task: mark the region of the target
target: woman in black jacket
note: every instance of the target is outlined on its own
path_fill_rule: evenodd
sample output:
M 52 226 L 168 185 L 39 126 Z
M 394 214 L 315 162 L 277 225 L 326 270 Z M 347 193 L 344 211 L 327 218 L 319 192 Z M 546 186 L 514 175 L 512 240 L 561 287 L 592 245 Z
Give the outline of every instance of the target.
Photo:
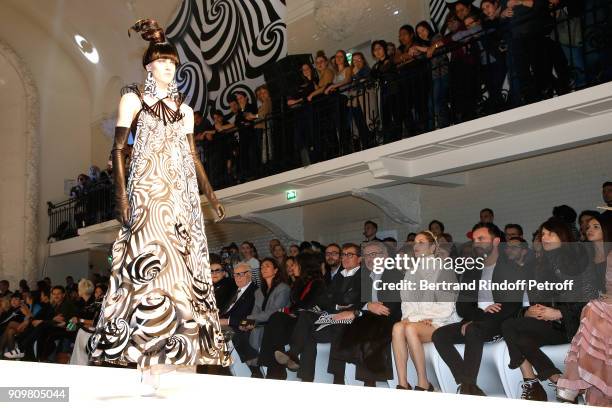
M 289 344 L 294 327 L 297 321 L 298 311 L 311 309 L 325 285 L 322 276 L 322 259 L 315 253 L 301 253 L 296 258 L 296 265 L 295 270 L 297 277 L 291 289 L 289 306 L 271 315 L 265 328 L 259 354 L 258 365 L 268 367 L 266 378 L 279 379 L 286 379 L 286 369 L 275 361 L 274 352 L 278 350 L 284 351 L 285 345 Z
M 401 112 L 399 100 L 399 80 L 397 68 L 393 60 L 389 58 L 386 52 L 387 43 L 383 40 L 378 40 L 373 42 L 371 47 L 372 55 L 376 61 L 370 72 L 371 79 L 378 81 L 380 89 L 380 114 L 382 125 L 383 144 L 389 143 L 400 139 L 401 135 Z
M 523 317 L 508 320 L 503 323 L 502 328 L 503 335 L 508 347 L 510 358 L 509 369 L 520 368 L 524 379 L 521 399 L 547 401 L 547 394 L 538 380 L 549 380 L 555 383 L 562 373 L 539 348 L 545 345 L 553 345 L 570 343 L 577 330 L 580 322 L 580 314 L 585 303 L 582 297 L 581 285 L 572 289 L 563 291 L 555 290 L 529 290 L 528 295 L 531 306 L 523 310 Z M 574 235 L 566 223 L 556 218 L 551 218 L 540 226 L 544 254 L 536 263 L 533 279 L 541 283 L 558 283 L 570 280 L 579 283 L 586 266 L 586 253 L 581 245 L 576 243 Z M 534 374 L 534 367 L 538 375 Z

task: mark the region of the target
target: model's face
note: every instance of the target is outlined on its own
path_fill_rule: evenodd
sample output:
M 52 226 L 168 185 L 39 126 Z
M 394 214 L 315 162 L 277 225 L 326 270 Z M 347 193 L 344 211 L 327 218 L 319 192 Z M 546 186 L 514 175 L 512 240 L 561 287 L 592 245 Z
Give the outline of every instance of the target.
M 421 256 L 427 256 L 433 254 L 435 250 L 435 244 L 430 242 L 429 238 L 424 234 L 417 234 L 417 236 L 415 237 L 413 249 L 416 257 Z
M 153 77 L 157 83 L 166 86 L 173 80 L 176 72 L 176 67 L 175 63 L 170 59 L 167 58 L 163 59 L 158 59 L 153 61 L 147 65 L 146 69 L 152 73 Z
M 591 242 L 602 242 L 604 238 L 603 235 L 603 231 L 600 222 L 593 218 L 588 222 L 586 231 L 586 235 L 587 239 Z
M 561 247 L 561 240 L 559 236 L 555 232 L 547 230 L 546 228 L 542 228 L 541 236 L 541 240 L 542 246 L 545 251 L 550 251 Z

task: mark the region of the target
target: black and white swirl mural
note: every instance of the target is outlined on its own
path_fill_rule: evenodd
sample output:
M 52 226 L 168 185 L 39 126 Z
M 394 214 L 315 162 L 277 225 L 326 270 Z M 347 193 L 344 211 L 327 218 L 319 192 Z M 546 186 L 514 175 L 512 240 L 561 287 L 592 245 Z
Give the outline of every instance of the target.
M 229 96 L 237 90 L 246 90 L 251 97 L 251 101 L 255 101 L 253 91 L 258 86 L 264 83 L 263 70 L 268 64 L 275 62 L 287 55 L 287 40 L 285 20 L 286 12 L 285 0 L 183 0 L 166 31 L 167 37 L 177 47 L 182 63 L 177 72 L 177 80 L 180 90 L 186 94 L 186 102 L 197 111 L 205 111 L 208 105 L 212 105 L 213 109 L 227 110 Z

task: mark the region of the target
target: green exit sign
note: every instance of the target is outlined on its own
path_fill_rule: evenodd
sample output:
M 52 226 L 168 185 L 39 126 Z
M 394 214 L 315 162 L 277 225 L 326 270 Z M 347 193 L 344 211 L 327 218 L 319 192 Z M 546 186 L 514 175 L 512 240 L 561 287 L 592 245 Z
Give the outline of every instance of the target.
M 295 190 L 290 190 L 286 192 L 286 196 L 288 201 L 292 201 L 297 199 L 297 191 Z

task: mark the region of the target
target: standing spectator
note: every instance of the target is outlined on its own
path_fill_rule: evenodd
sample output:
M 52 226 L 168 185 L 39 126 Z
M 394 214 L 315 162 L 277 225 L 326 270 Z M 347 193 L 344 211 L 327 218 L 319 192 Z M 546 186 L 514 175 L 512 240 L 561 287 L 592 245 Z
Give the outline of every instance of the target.
M 612 181 L 606 181 L 602 186 L 602 197 L 607 207 L 612 208 Z M 612 209 L 607 209 L 609 210 L 605 210 L 602 214 L 605 218 L 612 219 Z
M 523 228 L 518 224 L 507 224 L 504 228 L 504 233 L 507 240 L 511 238 L 523 238 Z
M 334 104 L 335 108 L 334 110 L 336 134 L 336 138 L 338 142 L 339 154 L 352 153 L 351 145 L 349 135 L 350 123 L 347 122 L 349 118 L 347 109 L 348 99 L 347 91 L 336 94 L 337 101 Z M 352 68 L 348 61 L 347 55 L 344 50 L 338 50 L 335 55 L 331 64 L 334 71 L 334 78 L 331 85 L 325 90 L 325 94 L 328 95 L 346 86 L 352 82 Z
M 370 147 L 374 144 L 370 139 L 370 133 L 367 124 L 371 122 L 372 111 L 377 102 L 373 98 L 373 92 L 364 86 L 357 86 L 365 82 L 369 78 L 371 69 L 363 53 L 359 52 L 355 52 L 352 56 L 351 64 L 352 72 L 353 89 L 350 93 L 349 108 L 349 122 L 353 130 L 353 137 L 355 133 L 357 129 L 361 151 Z
M 480 219 L 480 223 L 489 223 L 494 224 L 494 213 L 492 209 L 488 208 L 485 208 L 480 211 L 479 215 Z
M 10 284 L 8 280 L 0 280 L 0 298 L 3 298 L 8 297 L 12 295 L 12 293 L 10 290 Z
M 296 279 L 297 279 L 296 262 L 296 257 L 290 256 L 285 259 L 284 267 L 288 278 L 288 283 L 292 286 Z
M 260 148 L 261 155 L 258 161 L 265 167 L 270 167 L 273 156 L 272 122 L 268 120 L 268 116 L 272 113 L 272 102 L 267 85 L 261 85 L 255 90 L 257 98 L 260 104 L 256 114 L 248 113 L 245 119 L 257 122 L 254 127 L 258 145 Z
M 553 207 L 552 216 L 561 220 L 566 223 L 572 232 L 575 240 L 579 240 L 580 234 L 576 226 L 577 213 L 573 208 L 567 205 L 562 205 Z
M 270 242 L 268 244 L 269 254 L 273 256 L 274 247 L 281 244 L 280 240 L 276 239 L 278 238 L 274 238 L 268 241 Z
M 362 242 L 381 241 L 376 235 L 377 234 L 378 226 L 375 222 L 369 220 L 364 223 L 364 229 L 363 234 L 365 238 L 366 239 Z
M 291 244 L 289 248 L 289 256 L 294 257 L 295 257 L 300 253 L 300 249 L 298 245 L 294 244 Z
M 313 95 L 319 83 L 319 79 L 313 67 L 309 64 L 302 64 L 301 69 L 301 81 L 294 96 L 288 98 L 287 105 L 291 108 L 295 109 L 295 117 L 296 125 L 294 128 L 294 139 L 295 147 L 298 152 L 302 166 L 307 166 L 311 163 L 310 152 L 311 141 L 313 136 L 313 110 L 310 95 Z
M 397 51 L 396 45 L 392 42 L 387 42 L 386 47 L 386 52 L 387 56 L 391 59 L 394 59 L 396 55 Z
M 450 123 L 449 100 L 449 61 L 446 53 L 436 52 L 438 48 L 433 45 L 438 42 L 443 38 L 440 34 L 435 32 L 431 25 L 427 21 L 422 21 L 416 25 L 417 40 L 416 49 L 422 53 L 425 53 L 430 60 L 430 64 L 432 83 L 432 97 L 428 98 L 429 114 L 431 122 L 430 127 L 436 129 L 447 127 Z
M 249 181 L 255 178 L 257 170 L 260 166 L 257 166 L 260 148 L 252 123 L 247 118 L 257 113 L 257 109 L 253 103 L 249 101 L 248 96 L 245 91 L 236 91 L 235 96 L 240 110 L 236 113 L 235 124 L 238 129 L 239 137 L 239 167 L 240 179 L 242 182 Z
M 392 59 L 387 56 L 386 49 L 387 43 L 383 40 L 377 40 L 372 43 L 371 48 L 372 55 L 376 62 L 372 68 L 370 74 L 373 80 L 378 81 L 380 89 L 380 100 L 381 130 L 384 144 L 394 141 L 399 140 L 401 136 L 401 110 L 399 100 L 399 93 L 398 72 L 395 64 Z
M 260 263 L 256 256 L 253 244 L 245 240 L 240 246 L 240 258 L 242 262 L 249 264 L 250 268 L 250 272 L 252 276 L 253 280 L 257 287 L 259 287 L 260 281 Z
M 443 223 L 441 221 L 437 220 L 433 220 L 429 223 L 428 228 L 428 230 L 432 232 L 436 238 L 439 238 L 445 231 L 445 227 Z
M 272 251 L 272 255 L 275 260 L 284 268 L 285 262 L 287 256 L 285 248 L 282 245 L 278 244 L 273 247 Z

